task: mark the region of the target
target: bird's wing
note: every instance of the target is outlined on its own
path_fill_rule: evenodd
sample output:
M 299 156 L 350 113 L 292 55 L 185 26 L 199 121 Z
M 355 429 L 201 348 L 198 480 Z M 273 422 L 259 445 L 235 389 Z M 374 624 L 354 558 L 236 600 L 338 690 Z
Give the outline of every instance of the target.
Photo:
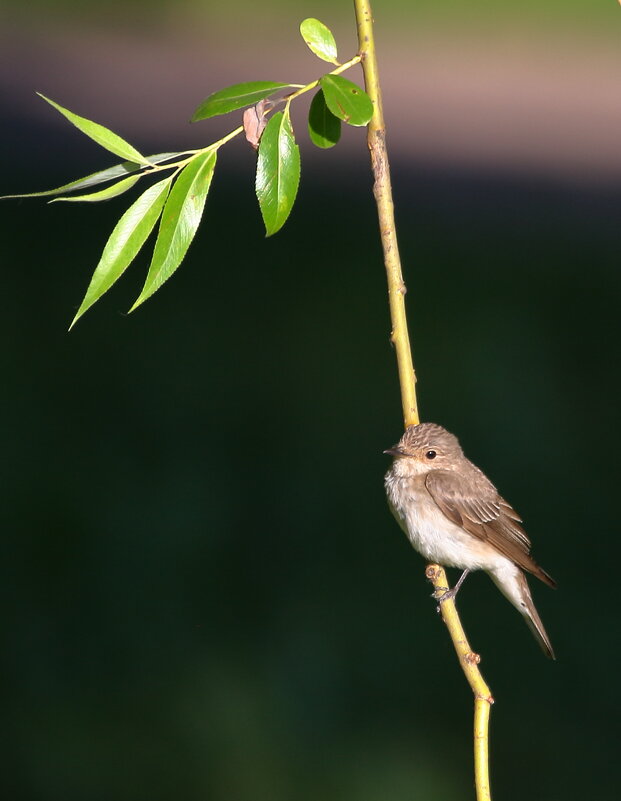
M 472 477 L 446 470 L 431 470 L 426 477 L 425 484 L 432 498 L 446 517 L 474 536 L 487 542 L 522 569 L 529 571 L 546 583 L 554 587 L 554 582 L 536 563 L 530 555 L 530 540 L 520 525 L 521 519 L 512 507 L 498 493 L 496 489 L 473 464 L 472 469 L 477 472 Z

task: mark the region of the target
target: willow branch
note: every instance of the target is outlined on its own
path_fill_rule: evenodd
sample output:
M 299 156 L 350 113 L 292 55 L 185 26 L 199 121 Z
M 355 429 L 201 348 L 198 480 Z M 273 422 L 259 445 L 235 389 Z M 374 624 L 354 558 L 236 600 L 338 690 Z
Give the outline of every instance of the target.
M 440 612 L 448 630 L 461 666 L 474 695 L 475 702 L 474 719 L 474 751 L 475 783 L 478 801 L 491 801 L 489 774 L 489 759 L 488 736 L 490 708 L 494 701 L 489 688 L 478 667 L 480 656 L 472 651 L 457 612 L 453 598 L 449 597 L 440 601 Z M 434 595 L 439 598 L 447 592 L 447 581 L 444 569 L 437 565 L 428 565 L 425 574 L 434 586 Z
M 405 303 L 406 286 L 403 278 L 397 240 L 389 165 L 386 147 L 384 118 L 374 39 L 372 14 L 369 0 L 354 0 L 358 29 L 359 53 L 361 57 L 366 90 L 374 104 L 374 114 L 368 126 L 367 140 L 370 153 L 374 180 L 374 192 L 378 213 L 380 231 L 388 284 L 388 292 L 392 330 L 391 339 L 396 352 L 405 427 L 420 423 L 416 395 L 416 380 L 409 339 Z
M 405 303 L 406 287 L 403 278 L 398 248 L 382 104 L 374 37 L 372 13 L 369 0 L 354 0 L 358 29 L 358 37 L 366 90 L 374 104 L 374 115 L 368 126 L 368 142 L 374 178 L 374 194 L 376 202 L 387 278 L 392 331 L 391 336 L 396 352 L 405 427 L 419 422 L 416 394 L 416 380 L 409 339 Z M 440 602 L 441 611 L 461 665 L 475 698 L 474 723 L 474 760 L 477 801 L 491 801 L 489 778 L 489 716 L 493 697 L 478 668 L 480 657 L 471 650 L 460 620 L 452 597 Z M 447 591 L 446 573 L 439 565 L 429 565 L 426 574 L 433 583 L 438 597 Z

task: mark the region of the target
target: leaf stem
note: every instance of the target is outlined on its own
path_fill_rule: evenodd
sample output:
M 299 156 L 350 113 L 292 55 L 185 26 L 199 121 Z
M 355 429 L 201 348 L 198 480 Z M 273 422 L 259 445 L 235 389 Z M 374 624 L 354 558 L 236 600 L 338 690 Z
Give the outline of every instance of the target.
M 244 126 L 239 126 L 215 142 L 203 148 L 184 151 L 184 152 L 177 155 L 188 155 L 188 158 L 178 162 L 146 166 L 144 170 L 141 174 L 146 175 L 168 169 L 175 168 L 178 170 L 187 164 L 199 155 L 211 150 L 216 150 L 237 136 L 244 131 Z M 292 101 L 303 94 L 308 92 L 319 85 L 319 79 L 304 85 L 296 85 L 301 88 L 283 98 L 286 104 L 286 110 L 288 110 Z M 357 55 L 348 61 L 340 65 L 326 74 L 336 75 L 341 73 L 361 62 L 361 56 Z
M 325 75 L 338 75 L 361 62 L 362 58 L 360 54 L 358 54 L 348 61 L 340 65 Z M 305 85 L 296 91 L 287 96 L 287 103 L 301 95 L 310 91 L 318 86 L 320 82 L 320 78 L 306 85 Z

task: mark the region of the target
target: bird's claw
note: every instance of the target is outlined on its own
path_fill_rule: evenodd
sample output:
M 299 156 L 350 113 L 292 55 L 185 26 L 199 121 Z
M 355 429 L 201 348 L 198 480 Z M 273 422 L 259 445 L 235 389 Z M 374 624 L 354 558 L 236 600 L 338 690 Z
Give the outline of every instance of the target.
M 433 595 L 434 598 L 441 604 L 446 601 L 452 599 L 456 596 L 457 592 L 457 588 L 450 589 L 447 587 L 437 587 Z M 436 594 L 441 591 L 440 595 Z

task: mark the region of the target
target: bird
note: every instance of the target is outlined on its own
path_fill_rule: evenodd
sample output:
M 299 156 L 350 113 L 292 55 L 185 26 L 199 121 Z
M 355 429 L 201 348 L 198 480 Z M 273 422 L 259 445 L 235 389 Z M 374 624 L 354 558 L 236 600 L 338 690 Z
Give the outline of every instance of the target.
M 385 476 L 385 486 L 389 507 L 414 548 L 429 562 L 462 569 L 463 573 L 454 588 L 439 599 L 455 596 L 469 572 L 480 569 L 487 573 L 499 589 L 521 614 L 547 657 L 555 659 L 554 650 L 533 601 L 524 570 L 554 589 L 557 583 L 538 565 L 530 554 L 531 543 L 521 524 L 521 518 L 482 471 L 466 458 L 456 436 L 438 424 L 426 422 L 408 426 L 398 443 L 383 452 L 394 457 L 392 464 Z

